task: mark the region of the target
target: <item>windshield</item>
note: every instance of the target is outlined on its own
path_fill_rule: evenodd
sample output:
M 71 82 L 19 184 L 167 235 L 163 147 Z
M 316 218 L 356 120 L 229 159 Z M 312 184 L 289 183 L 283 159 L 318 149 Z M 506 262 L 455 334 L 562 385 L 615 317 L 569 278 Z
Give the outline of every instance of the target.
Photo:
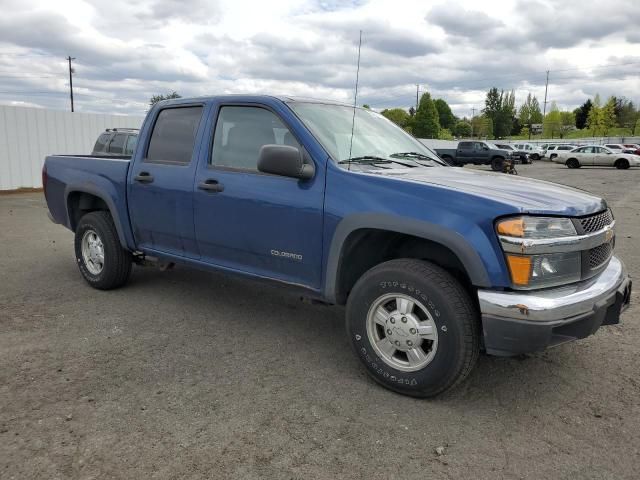
M 354 108 L 340 105 L 298 102 L 292 102 L 288 104 L 301 120 L 306 125 L 335 161 L 346 164 L 350 161 L 365 161 L 372 165 L 379 163 L 393 163 L 394 167 L 438 166 L 446 165 L 435 153 L 383 116 L 368 109 L 356 108 L 352 145 L 351 138 Z

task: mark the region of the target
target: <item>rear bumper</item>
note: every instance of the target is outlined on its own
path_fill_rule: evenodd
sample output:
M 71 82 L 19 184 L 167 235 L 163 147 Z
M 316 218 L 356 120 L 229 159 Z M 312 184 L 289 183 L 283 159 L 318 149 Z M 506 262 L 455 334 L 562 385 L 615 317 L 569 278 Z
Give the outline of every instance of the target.
M 489 290 L 479 290 L 478 294 L 482 319 L 485 347 L 489 354 L 507 356 L 537 351 L 569 341 L 586 337 L 594 333 L 600 326 L 619 323 L 620 314 L 629 304 L 632 284 L 623 264 L 617 257 L 612 257 L 606 269 L 596 277 L 574 285 L 533 292 L 505 292 Z

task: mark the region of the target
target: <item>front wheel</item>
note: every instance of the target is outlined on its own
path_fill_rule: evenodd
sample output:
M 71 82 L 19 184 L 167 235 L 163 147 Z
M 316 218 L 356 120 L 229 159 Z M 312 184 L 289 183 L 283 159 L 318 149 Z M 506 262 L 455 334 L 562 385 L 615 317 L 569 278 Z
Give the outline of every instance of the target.
M 491 160 L 491 167 L 493 171 L 502 171 L 503 169 L 504 159 L 501 157 L 496 157 Z
M 114 223 L 110 214 L 104 211 L 97 211 L 86 214 L 82 217 L 75 231 L 75 250 L 76 260 L 81 273 L 87 282 L 94 288 L 105 290 L 116 288 L 124 284 L 128 280 L 132 266 L 131 254 L 121 246 Z
M 429 262 L 411 259 L 400 259 L 383 263 L 366 272 L 358 281 L 350 294 L 347 305 L 347 332 L 354 349 L 370 376 L 385 387 L 403 394 L 419 397 L 435 396 L 451 388 L 464 379 L 471 372 L 478 358 L 480 347 L 479 316 L 469 295 L 455 278 L 445 270 Z
M 626 169 L 630 168 L 630 165 L 628 160 L 623 158 L 619 159 L 615 162 L 616 169 Z
M 530 155 L 532 156 L 530 156 L 532 160 L 540 160 L 540 155 L 536 153 L 532 154 Z
M 566 166 L 571 169 L 575 169 L 580 167 L 580 165 L 577 159 L 571 158 L 573 159 L 568 159 L 566 162 Z

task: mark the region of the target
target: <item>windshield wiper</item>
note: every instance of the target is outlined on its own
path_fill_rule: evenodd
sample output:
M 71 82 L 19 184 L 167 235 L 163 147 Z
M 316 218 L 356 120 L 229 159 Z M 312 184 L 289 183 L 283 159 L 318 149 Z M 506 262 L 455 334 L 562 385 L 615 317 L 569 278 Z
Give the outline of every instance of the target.
M 400 162 L 396 160 L 390 160 L 382 157 L 370 155 L 364 155 L 366 156 L 353 157 L 349 159 L 339 161 L 338 164 L 360 163 L 377 164 L 384 163 L 382 164 L 394 163 L 405 166 L 409 168 L 415 168 L 417 165 L 409 164 L 404 162 Z
M 390 155 L 390 157 L 397 158 L 411 158 L 430 161 L 430 162 L 434 162 L 439 163 L 437 160 L 427 155 L 416 152 L 401 152 L 395 153 Z M 422 163 L 419 165 L 429 166 Z
M 354 157 L 344 160 L 339 161 L 338 164 L 359 163 L 392 163 L 392 161 L 381 157 L 369 155 Z

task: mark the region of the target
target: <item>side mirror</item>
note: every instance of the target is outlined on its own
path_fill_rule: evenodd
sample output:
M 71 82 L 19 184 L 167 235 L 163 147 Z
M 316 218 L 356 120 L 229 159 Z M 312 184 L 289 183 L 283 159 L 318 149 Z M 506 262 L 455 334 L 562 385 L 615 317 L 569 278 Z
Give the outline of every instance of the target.
M 260 172 L 295 178 L 304 179 L 312 179 L 315 173 L 315 168 L 313 164 L 305 164 L 303 158 L 302 152 L 296 147 L 285 145 L 270 144 L 261 146 L 259 154 L 257 167 Z
M 482 147 L 484 151 L 485 150 L 489 150 L 489 147 L 485 145 L 485 146 Z

